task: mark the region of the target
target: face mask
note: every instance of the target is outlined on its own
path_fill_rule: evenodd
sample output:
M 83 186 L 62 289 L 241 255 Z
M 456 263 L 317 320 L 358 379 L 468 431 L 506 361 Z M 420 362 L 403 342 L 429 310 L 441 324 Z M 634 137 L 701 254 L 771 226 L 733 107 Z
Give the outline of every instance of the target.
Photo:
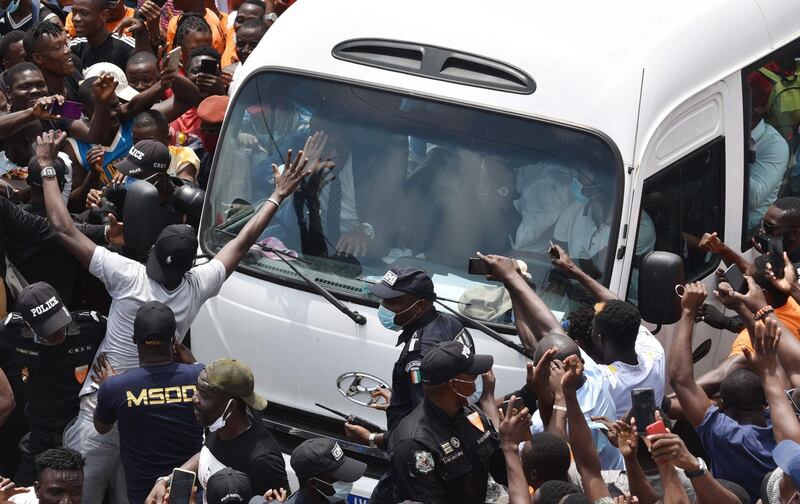
M 213 432 L 217 431 L 225 426 L 227 418 L 229 418 L 232 412 L 226 416 L 225 414 L 230 406 L 233 399 L 230 399 L 227 404 L 220 417 L 215 420 L 212 424 L 208 426 L 209 431 Z
M 468 397 L 468 401 L 469 405 L 473 405 L 477 404 L 482 394 L 483 390 L 483 378 L 479 376 L 475 383 L 476 391 Z
M 34 333 L 34 335 L 33 339 L 35 343 L 40 345 L 47 346 L 57 346 L 61 343 L 56 342 L 43 338 L 40 337 Z
M 397 331 L 402 330 L 403 326 L 395 323 L 396 317 L 405 313 L 413 308 L 420 300 L 417 301 L 406 309 L 399 313 L 395 313 L 387 308 L 382 304 L 379 306 L 378 313 L 379 320 L 384 327 L 390 330 Z M 416 317 L 405 324 L 407 325 L 417 318 Z
M 478 385 L 478 381 L 482 381 L 482 377 L 478 377 L 478 379 L 473 382 L 454 378 L 453 381 L 464 383 L 470 383 L 474 385 L 475 389 L 473 393 L 468 396 L 460 393 L 456 389 L 455 393 L 462 398 L 470 405 L 476 403 L 479 398 L 482 391 L 482 383 L 479 391 Z M 473 397 L 475 398 L 473 401 Z
M 316 489 L 327 501 L 333 503 L 346 502 L 354 483 L 349 483 L 337 481 L 330 483 L 314 478 L 317 481 L 329 487 L 332 487 L 334 494 L 329 496 L 323 493 L 320 489 Z
M 589 201 L 587 197 L 582 194 L 583 186 L 579 180 L 573 176 L 570 189 L 575 201 L 581 204 L 585 204 Z
M 0 15 L 9 14 L 11 14 L 15 12 L 18 8 L 20 4 L 20 0 L 13 0 L 8 6 L 5 10 L 0 9 Z

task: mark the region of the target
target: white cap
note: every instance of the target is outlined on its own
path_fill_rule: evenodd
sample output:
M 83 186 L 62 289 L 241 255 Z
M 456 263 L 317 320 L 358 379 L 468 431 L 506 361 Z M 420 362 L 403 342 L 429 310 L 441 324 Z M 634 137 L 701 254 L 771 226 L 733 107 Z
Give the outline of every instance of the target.
M 122 69 L 112 63 L 102 62 L 93 65 L 85 69 L 83 73 L 85 79 L 93 77 L 98 77 L 103 73 L 110 73 L 118 83 L 115 93 L 118 98 L 127 102 L 137 95 L 139 92 L 128 85 L 127 77 Z

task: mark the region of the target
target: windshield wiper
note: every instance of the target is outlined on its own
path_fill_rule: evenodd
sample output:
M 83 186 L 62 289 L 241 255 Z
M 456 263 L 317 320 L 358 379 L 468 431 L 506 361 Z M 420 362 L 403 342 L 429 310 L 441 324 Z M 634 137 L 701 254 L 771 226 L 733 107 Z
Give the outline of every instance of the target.
M 346 315 L 356 323 L 362 325 L 366 325 L 366 318 L 358 312 L 350 309 L 334 296 L 326 289 L 310 278 L 300 272 L 290 261 L 283 257 L 284 252 L 262 244 L 255 244 L 264 251 L 275 253 L 277 257 L 293 270 L 294 273 L 304 280 L 307 285 L 314 291 L 328 301 L 339 310 Z M 294 259 L 298 259 L 293 256 L 289 256 Z

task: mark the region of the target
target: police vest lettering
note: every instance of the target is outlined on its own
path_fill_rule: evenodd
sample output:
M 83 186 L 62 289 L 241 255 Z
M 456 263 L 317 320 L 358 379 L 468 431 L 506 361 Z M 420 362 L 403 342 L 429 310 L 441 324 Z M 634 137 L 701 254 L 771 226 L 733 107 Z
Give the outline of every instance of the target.
M 186 385 L 182 386 L 175 386 L 143 389 L 135 393 L 132 391 L 126 391 L 127 407 L 142 406 L 147 406 L 188 402 L 190 403 L 197 390 L 196 385 Z
M 37 306 L 31 309 L 31 314 L 35 317 L 39 316 L 45 313 L 50 309 L 58 304 L 58 299 L 54 296 L 49 299 L 43 304 Z

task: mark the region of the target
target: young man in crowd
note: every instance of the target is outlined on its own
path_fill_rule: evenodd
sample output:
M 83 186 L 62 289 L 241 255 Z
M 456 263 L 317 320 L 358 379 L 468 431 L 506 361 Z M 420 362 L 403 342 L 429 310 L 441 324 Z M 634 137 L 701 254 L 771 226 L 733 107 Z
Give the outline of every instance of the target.
M 113 33 L 117 27 L 124 19 L 133 17 L 137 13 L 135 9 L 126 5 L 124 1 L 118 0 L 109 0 L 108 17 L 105 25 L 106 29 L 109 33 Z M 65 30 L 70 38 L 74 39 L 79 36 L 76 29 L 74 21 L 74 14 L 72 10 L 67 16 L 64 25 Z M 129 36 L 132 35 L 126 30 L 122 35 Z
M 99 352 L 105 352 L 114 370 L 123 371 L 137 366 L 138 356 L 130 336 L 133 332 L 133 320 L 139 307 L 149 301 L 160 301 L 171 307 L 176 317 L 176 341 L 181 342 L 204 301 L 218 293 L 222 285 L 264 230 L 282 201 L 291 195 L 304 177 L 306 160 L 301 153 L 295 159 L 290 151 L 284 173 L 274 172 L 276 190 L 271 197 L 235 237 L 228 242 L 210 261 L 200 266 L 192 267 L 197 249 L 197 237 L 190 226 L 180 225 L 165 228 L 156 241 L 146 266 L 94 245 L 76 229 L 59 194 L 56 180 L 49 170 L 43 169 L 42 174 L 49 221 L 68 249 L 94 275 L 102 281 L 112 298 L 107 333 Z M 70 432 L 73 446 L 92 447 L 86 478 L 92 481 L 90 502 L 98 502 L 113 476 L 114 465 L 118 458 L 118 445 L 99 440 L 92 421 L 92 413 L 95 407 L 95 388 L 88 384 L 82 391 L 82 413 Z M 66 135 L 50 131 L 37 138 L 37 159 L 42 166 L 50 167 Z M 125 500 L 124 492 L 116 499 Z
M 199 186 L 204 189 L 206 188 L 208 183 L 212 164 L 222 126 L 229 101 L 228 96 L 213 95 L 203 100 L 197 108 L 197 114 L 200 120 L 200 140 L 202 144 L 200 154 L 200 165 L 197 180 Z
M 81 66 L 85 69 L 97 63 L 110 63 L 125 69 L 129 56 L 136 51 L 152 51 L 149 34 L 142 26 L 135 32 L 136 40 L 109 32 L 106 27 L 110 12 L 107 7 L 109 0 L 75 0 L 72 7 L 73 19 L 78 37 L 73 39 L 68 45 L 80 62 Z
M 32 27 L 40 23 L 49 22 L 63 29 L 61 21 L 52 9 L 47 6 L 47 4 L 38 0 L 2 0 L 0 3 L 0 9 L 2 9 L 2 16 L 0 16 L 0 35 L 5 36 L 13 30 L 17 30 L 26 31 Z
M 170 164 L 167 170 L 168 175 L 180 178 L 194 183 L 200 166 L 200 160 L 191 148 L 169 144 L 169 124 L 163 114 L 155 110 L 149 110 L 141 113 L 134 118 L 133 131 L 133 138 L 135 143 L 141 140 L 154 140 L 168 147 L 171 158 Z
M 27 32 L 23 40 L 24 51 L 28 60 L 36 64 L 43 74 L 48 90 L 51 94 L 64 96 L 66 100 L 78 101 L 78 89 L 83 78 L 82 73 L 82 68 L 77 68 L 67 41 L 67 36 L 61 27 L 52 23 L 39 23 Z
M 228 28 L 228 34 L 224 53 L 222 55 L 222 64 L 224 68 L 238 62 L 244 62 L 238 54 L 239 52 L 237 41 L 239 37 L 238 33 L 241 26 L 246 22 L 252 20 L 261 22 L 264 26 L 264 32 L 268 27 L 264 20 L 266 6 L 262 0 L 245 0 L 238 8 L 234 19 L 233 26 Z
M 325 438 L 317 438 L 304 441 L 292 452 L 290 463 L 297 476 L 300 488 L 285 501 L 288 504 L 325 504 L 331 502 L 346 503 L 354 482 L 363 476 L 367 468 L 366 464 L 346 456 L 338 443 L 331 439 Z
M 196 418 L 206 429 L 205 438 L 202 450 L 182 465 L 182 469 L 196 472 L 203 489 L 207 489 L 209 478 L 227 466 L 247 474 L 250 479 L 253 493 L 262 495 L 269 490 L 289 488 L 283 457 L 279 447 L 272 435 L 248 410 L 261 411 L 267 407 L 267 401 L 254 391 L 254 377 L 249 367 L 239 361 L 228 359 L 220 359 L 208 364 L 197 379 L 197 392 L 193 399 Z M 146 503 L 161 504 L 169 486 L 169 477 L 164 477 L 157 482 L 147 499 Z
M 241 67 L 266 33 L 268 28 L 263 21 L 256 19 L 249 19 L 240 25 L 236 30 L 236 39 L 234 44 L 236 55 L 236 61 L 229 63 L 223 68 L 223 72 L 230 74 L 234 79 Z M 223 65 L 226 65 L 225 57 L 223 56 Z
M 93 311 L 75 311 L 70 313 L 53 287 L 43 282 L 38 282 L 25 287 L 17 300 L 17 312 L 8 315 L 0 328 L 0 347 L 12 347 L 23 369 L 23 381 L 26 385 L 28 401 L 25 410 L 25 416 L 31 431 L 19 468 L 14 479 L 17 484 L 28 486 L 37 478 L 33 459 L 45 450 L 61 445 L 64 428 L 77 414 L 79 407 L 78 393 L 88 375 L 89 367 L 104 336 L 106 327 L 106 317 Z
M 25 36 L 25 32 L 21 30 L 15 30 L 3 36 L 0 40 L 0 61 L 3 70 L 7 70 L 19 63 L 25 61 L 25 52 L 23 42 Z
M 204 0 L 173 0 L 174 7 L 184 12 L 184 14 L 191 13 L 200 15 L 207 23 L 211 29 L 212 41 L 212 47 L 220 54 L 224 53 L 227 36 L 226 17 L 224 21 L 214 12 L 206 7 Z M 178 25 L 182 20 L 183 15 L 179 16 L 174 16 L 169 22 L 166 37 L 167 46 L 165 49 L 168 51 L 182 43 L 175 40 L 178 30 Z
M 195 49 L 190 53 L 185 66 L 186 77 L 194 83 L 201 92 L 201 101 L 211 96 L 223 96 L 227 94 L 225 84 L 221 77 L 221 73 L 219 65 L 219 55 L 212 47 L 202 46 Z M 190 108 L 170 124 L 174 134 L 183 133 L 190 139 L 188 143 L 200 137 L 200 120 L 196 108 Z M 213 65 L 213 73 L 202 72 L 204 63 Z
M 190 364 L 174 362 L 173 347 L 176 326 L 174 314 L 165 304 L 153 301 L 143 305 L 136 313 L 133 336 L 139 355 L 139 367 L 118 375 L 112 375 L 102 382 L 97 394 L 97 408 L 94 413 L 94 426 L 100 434 L 108 433 L 116 422 L 118 426 L 120 443 L 120 455 L 126 478 L 128 502 L 144 502 L 157 478 L 183 463 L 202 447 L 202 429 L 195 420 L 192 404 L 193 398 L 197 391 L 197 379 L 204 366 L 198 363 Z
M 125 67 L 125 74 L 129 85 L 138 92 L 144 92 L 159 81 L 159 72 L 158 61 L 155 55 L 150 52 L 136 52 L 130 56 Z

